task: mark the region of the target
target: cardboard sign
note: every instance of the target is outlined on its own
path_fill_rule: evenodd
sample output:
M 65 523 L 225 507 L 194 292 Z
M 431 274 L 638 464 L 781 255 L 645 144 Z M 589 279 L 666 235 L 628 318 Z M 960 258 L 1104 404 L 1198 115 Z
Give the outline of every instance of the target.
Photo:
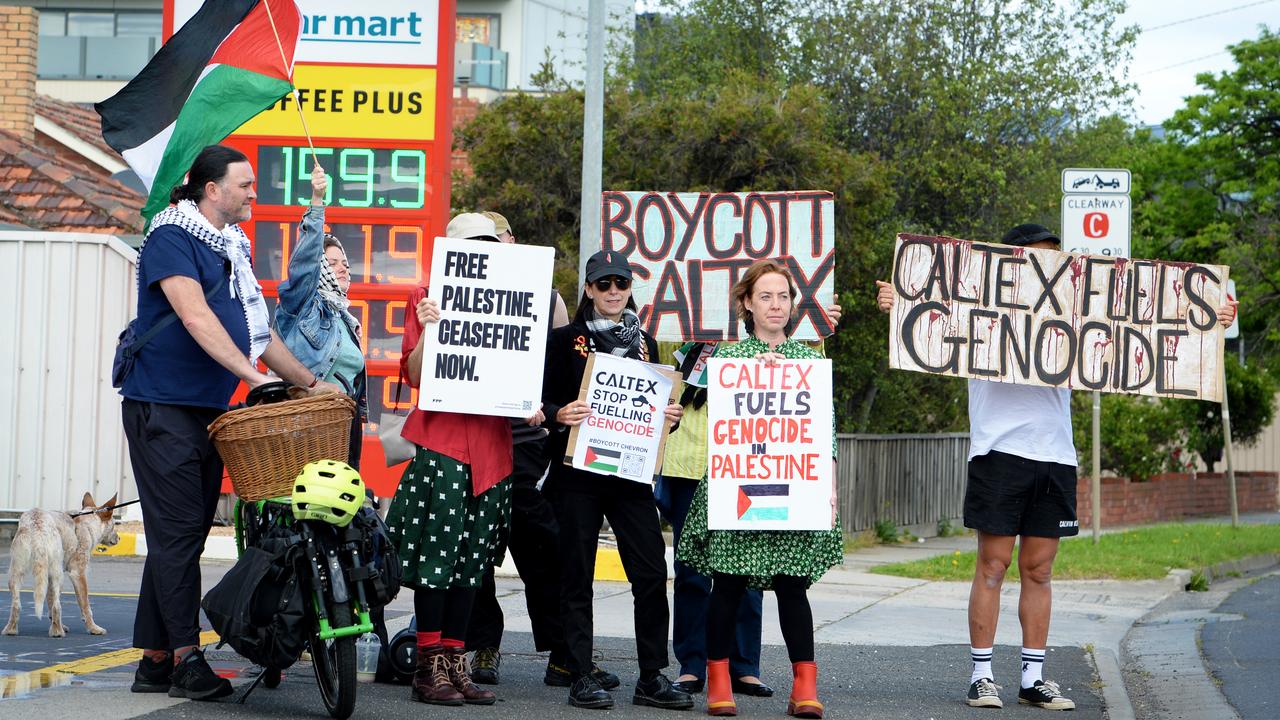
M 777 259 L 788 268 L 798 287 L 799 320 L 793 337 L 806 341 L 832 334 L 823 309 L 834 301 L 834 196 L 828 191 L 740 193 L 613 192 L 603 193 L 601 250 L 613 250 L 627 256 L 634 273 L 633 293 L 644 329 L 660 341 L 732 341 L 743 337 L 729 291 L 749 265 L 763 258 Z
M 831 362 L 827 360 L 784 360 L 771 367 L 756 359 L 711 358 L 708 365 L 708 529 L 751 530 L 830 530 L 833 525 L 833 428 Z
M 666 406 L 676 402 L 680 375 L 667 367 L 608 354 L 592 353 L 587 361 L 578 398 L 591 406 L 592 416 L 571 430 L 564 463 L 585 471 L 646 483 L 651 482 L 661 469 L 667 429 L 664 411 Z
M 424 327 L 422 377 L 418 406 L 424 410 L 525 418 L 532 415 L 540 405 L 550 300 L 554 252 L 552 248 L 439 237 L 435 239 L 428 296 L 440 303 L 440 322 Z
M 1226 299 L 1228 267 L 1095 256 L 966 241 L 952 238 L 901 234 L 897 238 L 892 283 L 895 295 L 890 328 L 890 364 L 893 368 L 1019 384 L 1222 401 L 1221 368 L 1224 337 L 1216 312 Z

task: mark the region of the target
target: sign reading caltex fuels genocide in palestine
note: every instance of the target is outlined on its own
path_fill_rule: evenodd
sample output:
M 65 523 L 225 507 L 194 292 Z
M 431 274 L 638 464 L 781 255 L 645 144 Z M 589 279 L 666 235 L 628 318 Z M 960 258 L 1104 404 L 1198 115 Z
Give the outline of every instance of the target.
M 894 294 L 890 338 L 890 363 L 892 368 L 1021 384 L 1222 401 L 1223 332 L 1215 311 L 1226 299 L 1228 267 L 1106 257 L 900 233 L 897 238 L 892 283 Z

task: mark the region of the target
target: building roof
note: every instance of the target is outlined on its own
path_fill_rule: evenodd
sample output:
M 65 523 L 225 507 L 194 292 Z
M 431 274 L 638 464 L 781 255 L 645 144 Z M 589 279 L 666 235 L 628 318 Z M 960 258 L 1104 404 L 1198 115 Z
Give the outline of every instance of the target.
M 100 117 L 91 105 L 75 103 L 62 100 L 43 94 L 35 94 L 35 114 L 53 122 L 102 151 L 123 162 L 122 158 L 103 140 Z
M 140 233 L 142 222 L 140 212 L 145 200 L 144 196 L 116 181 L 101 167 L 62 150 L 39 137 L 34 145 L 7 131 L 0 130 L 0 221 L 48 231 L 114 233 Z

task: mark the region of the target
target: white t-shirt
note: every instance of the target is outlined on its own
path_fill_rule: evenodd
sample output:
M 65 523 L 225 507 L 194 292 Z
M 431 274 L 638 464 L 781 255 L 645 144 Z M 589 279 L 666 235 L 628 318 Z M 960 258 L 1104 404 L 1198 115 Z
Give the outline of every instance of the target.
M 994 450 L 1033 460 L 1051 462 L 1076 467 L 1078 462 L 1073 439 L 1070 405 L 1071 393 L 1070 389 L 1022 385 L 970 379 L 968 383 L 971 445 L 968 458 L 972 459 Z

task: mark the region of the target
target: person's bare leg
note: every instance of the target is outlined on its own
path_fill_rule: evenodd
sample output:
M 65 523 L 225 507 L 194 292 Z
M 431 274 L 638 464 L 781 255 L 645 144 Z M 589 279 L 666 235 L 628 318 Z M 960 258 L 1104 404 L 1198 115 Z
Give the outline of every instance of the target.
M 1042 649 L 1046 647 L 1052 606 L 1051 591 L 1052 568 L 1059 545 L 1059 538 L 1030 537 L 1022 536 L 1019 550 L 1018 565 L 1021 581 L 1019 605 L 1019 615 L 1022 631 L 1022 645 L 1027 648 Z
M 995 535 L 978 531 L 978 554 L 968 607 L 968 612 L 970 643 L 972 647 L 986 648 L 993 647 L 1000 608 L 1000 594 L 1005 574 L 1011 562 L 1012 550 L 1017 537 Z

